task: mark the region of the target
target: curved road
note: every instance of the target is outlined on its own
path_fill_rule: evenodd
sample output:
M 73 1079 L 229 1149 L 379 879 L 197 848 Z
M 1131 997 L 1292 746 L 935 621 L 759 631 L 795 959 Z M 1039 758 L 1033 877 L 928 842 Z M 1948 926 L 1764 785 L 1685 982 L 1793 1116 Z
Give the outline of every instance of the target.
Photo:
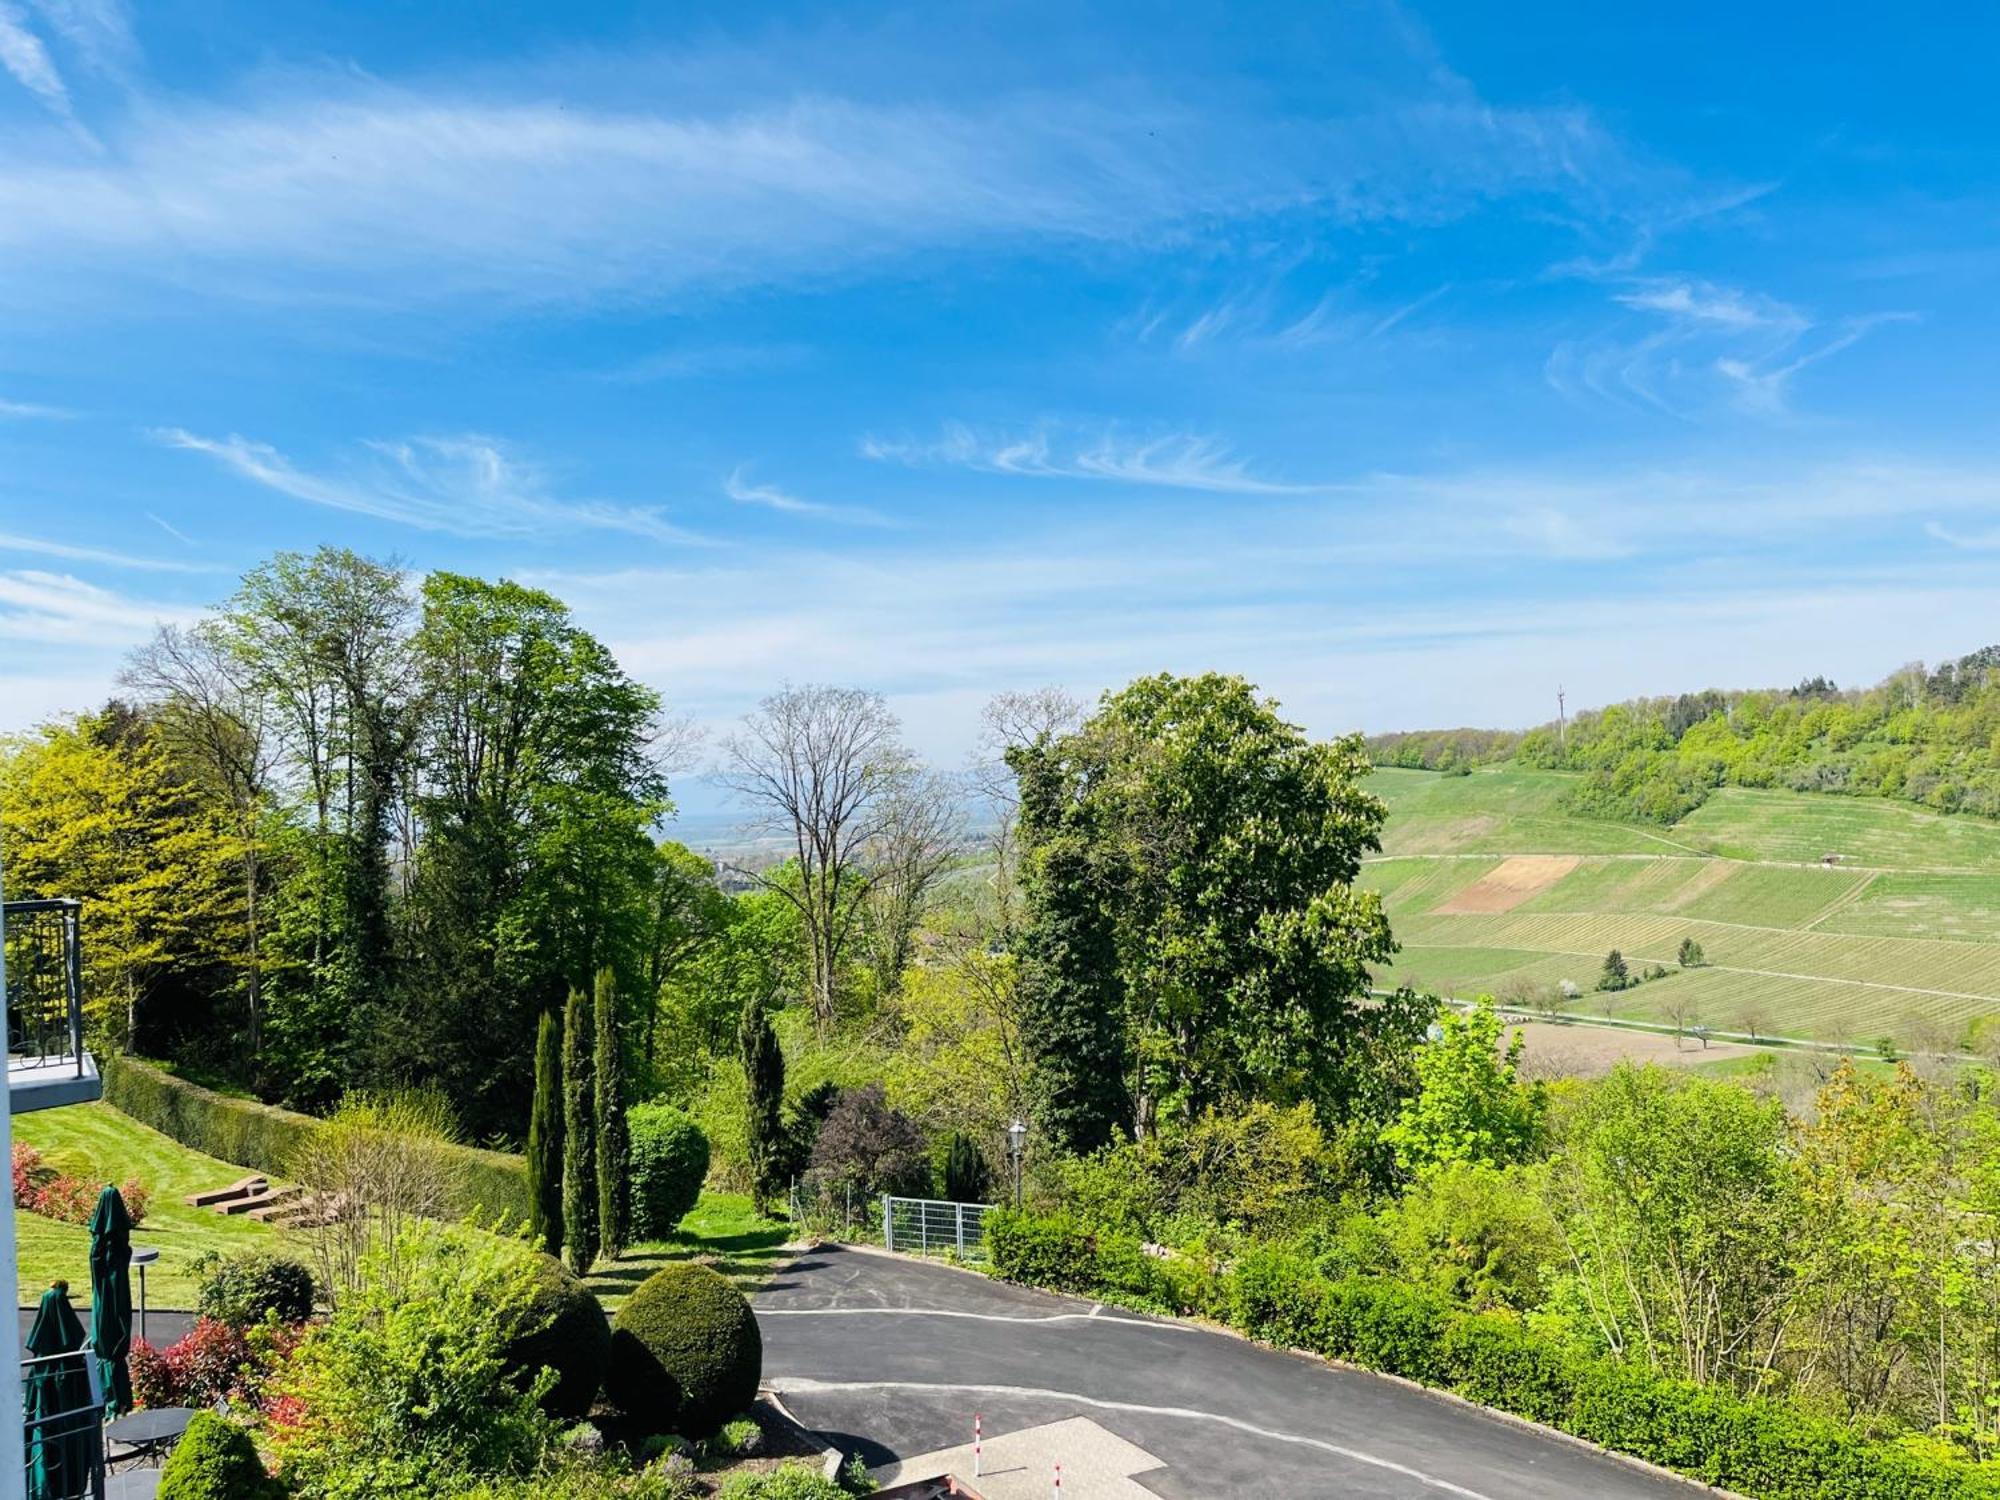
M 976 1410 L 988 1436 L 1084 1417 L 1155 1459 L 1123 1492 L 1177 1500 L 1215 1500 L 1219 1497 L 1365 1497 L 1375 1500 L 1690 1500 L 1689 1484 L 1387 1380 L 1268 1349 L 1222 1334 L 1010 1286 L 949 1268 L 863 1250 L 829 1247 L 805 1252 L 781 1268 L 754 1301 L 765 1343 L 765 1378 L 800 1420 L 873 1465 L 963 1445 Z

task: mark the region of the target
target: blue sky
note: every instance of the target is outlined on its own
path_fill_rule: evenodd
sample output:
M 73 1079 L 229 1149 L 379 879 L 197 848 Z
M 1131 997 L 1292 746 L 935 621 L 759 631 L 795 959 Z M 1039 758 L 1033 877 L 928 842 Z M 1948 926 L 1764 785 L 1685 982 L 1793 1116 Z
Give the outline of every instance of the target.
M 2000 475 L 1993 410 L 2000 315 L 2000 130 L 1988 76 L 2000 25 L 1965 6 L 1684 6 L 1635 22 L 1601 6 L 707 6 L 0 1 L 0 729 L 102 696 L 129 644 L 218 598 L 261 556 L 322 543 L 550 586 L 681 710 L 721 725 L 782 679 L 858 682 L 887 692 L 924 750 L 962 756 L 989 692 L 1056 681 L 1088 694 L 1147 670 L 1241 670 L 1316 731 L 1546 719 L 1560 681 L 1571 702 L 1827 673 L 1846 683 L 1999 639 Z

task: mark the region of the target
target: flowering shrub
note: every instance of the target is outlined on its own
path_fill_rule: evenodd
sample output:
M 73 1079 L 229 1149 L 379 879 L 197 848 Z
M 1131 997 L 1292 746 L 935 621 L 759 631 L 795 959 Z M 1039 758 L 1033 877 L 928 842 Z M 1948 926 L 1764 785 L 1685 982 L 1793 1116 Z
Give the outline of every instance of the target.
M 83 1179 L 55 1171 L 34 1147 L 19 1143 L 13 1145 L 11 1166 L 13 1199 L 15 1206 L 68 1224 L 87 1225 L 93 1216 L 101 1188 Z M 143 1224 L 151 1194 L 136 1180 L 129 1180 L 120 1187 L 133 1228 Z

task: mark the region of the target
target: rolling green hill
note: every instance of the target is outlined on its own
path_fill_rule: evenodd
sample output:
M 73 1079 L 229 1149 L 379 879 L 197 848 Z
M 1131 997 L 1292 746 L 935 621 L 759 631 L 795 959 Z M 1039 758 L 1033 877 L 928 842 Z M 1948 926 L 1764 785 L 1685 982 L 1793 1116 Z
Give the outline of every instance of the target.
M 1403 951 L 1380 979 L 1461 995 L 1490 992 L 1524 1006 L 1536 1005 L 1567 979 L 1585 992 L 1573 1010 L 1751 1033 L 1855 1042 L 1887 1035 L 1913 1046 L 1949 1045 L 1983 1016 L 2000 1016 L 2000 822 L 1936 813 L 1904 803 L 1763 790 L 1722 789 L 1681 823 L 1661 829 L 1573 815 L 1562 806 L 1571 775 L 1506 765 L 1459 776 L 1383 768 L 1371 785 L 1390 807 L 1382 857 L 1369 862 L 1362 883 L 1382 892 Z M 1637 968 L 1664 964 L 1669 975 L 1618 993 L 1593 993 L 1603 955 L 1614 946 Z M 1684 937 L 1700 943 L 1707 965 L 1683 971 L 1674 960 Z

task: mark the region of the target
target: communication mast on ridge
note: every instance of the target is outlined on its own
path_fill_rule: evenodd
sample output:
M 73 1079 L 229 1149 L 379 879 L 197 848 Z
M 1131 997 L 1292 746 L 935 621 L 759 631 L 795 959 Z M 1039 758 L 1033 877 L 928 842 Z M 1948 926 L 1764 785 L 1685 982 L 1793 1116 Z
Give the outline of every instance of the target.
M 1558 692 L 1559 718 L 1559 748 L 1566 753 L 1566 699 L 1564 689 L 1559 683 Z

